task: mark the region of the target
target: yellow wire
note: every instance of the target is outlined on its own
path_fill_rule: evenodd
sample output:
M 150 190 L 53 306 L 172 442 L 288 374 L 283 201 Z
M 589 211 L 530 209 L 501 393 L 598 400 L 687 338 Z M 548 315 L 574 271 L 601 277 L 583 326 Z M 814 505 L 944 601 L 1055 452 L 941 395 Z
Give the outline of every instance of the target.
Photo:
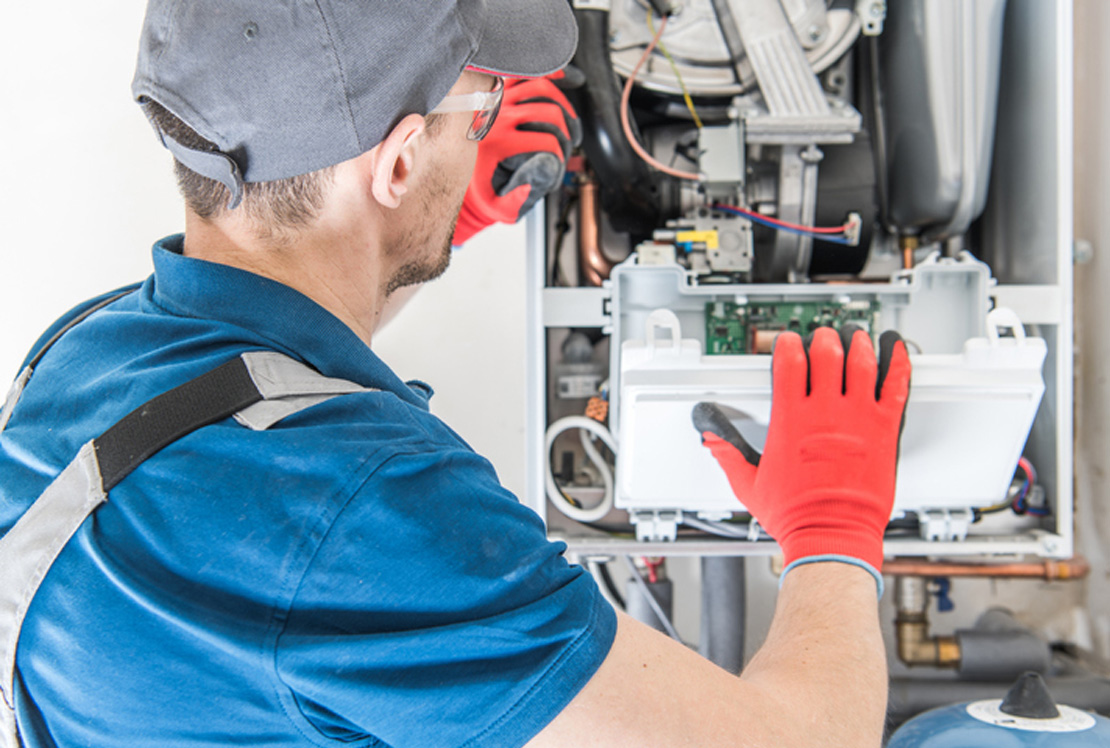
M 700 130 L 703 125 L 696 111 L 694 104 L 675 61 L 661 40 L 657 45 L 669 62 L 682 90 L 684 100 L 696 127 Z M 651 9 L 647 10 L 647 25 L 653 37 L 656 32 L 653 21 L 653 15 Z

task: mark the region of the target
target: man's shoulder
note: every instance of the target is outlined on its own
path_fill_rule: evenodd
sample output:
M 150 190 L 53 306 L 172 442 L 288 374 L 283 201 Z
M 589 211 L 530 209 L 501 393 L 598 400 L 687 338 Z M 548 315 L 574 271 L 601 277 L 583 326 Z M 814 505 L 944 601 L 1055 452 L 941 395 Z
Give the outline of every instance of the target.
M 140 289 L 143 283 L 134 283 L 101 294 L 76 305 L 53 322 L 39 337 L 32 346 L 21 366 L 21 370 L 41 358 L 53 344 L 57 342 L 66 332 L 92 314 L 119 300 L 132 294 Z
M 368 388 L 362 391 L 336 395 L 297 412 L 273 424 L 268 430 L 274 437 L 275 446 L 288 442 L 291 447 L 295 444 L 313 443 L 317 449 L 353 450 L 364 453 L 369 445 L 379 445 L 391 454 L 428 453 L 472 451 L 465 441 L 440 419 L 430 412 L 407 401 L 396 393 L 387 390 Z

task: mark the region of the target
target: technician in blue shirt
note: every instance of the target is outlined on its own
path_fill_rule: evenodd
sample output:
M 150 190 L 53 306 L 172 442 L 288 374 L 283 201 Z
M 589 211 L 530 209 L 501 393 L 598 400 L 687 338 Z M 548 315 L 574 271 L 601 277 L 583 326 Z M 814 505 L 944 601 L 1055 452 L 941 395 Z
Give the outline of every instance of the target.
M 739 679 L 607 606 L 590 577 L 566 562 L 535 516 L 501 488 L 491 467 L 427 410 L 427 387 L 402 383 L 369 347 L 390 294 L 442 274 L 479 141 L 497 113 L 503 76 L 537 77 L 559 70 L 573 55 L 576 29 L 566 0 L 392 0 L 386 3 L 150 0 L 133 91 L 173 155 L 186 206 L 186 233 L 155 244 L 153 277 L 72 327 L 43 356 L 0 437 L 0 537 L 7 533 L 84 443 L 148 400 L 247 351 L 276 351 L 365 389 L 312 406 L 258 432 L 228 418 L 182 437 L 138 466 L 65 545 L 30 606 L 17 647 L 14 702 L 21 740 L 28 746 L 303 745 L 414 746 L 879 745 L 885 713 L 885 663 L 876 607 L 882 528 L 892 504 L 897 425 L 888 408 L 871 419 L 877 369 L 905 391 L 904 348 L 878 366 L 869 343 L 819 333 L 807 354 L 794 338 L 775 357 L 776 393 L 801 382 L 805 411 L 782 407 L 760 465 L 723 426 L 699 425 L 707 445 L 793 561 L 766 644 Z M 870 377 L 870 404 L 851 403 L 858 417 L 844 419 L 841 401 L 852 386 L 818 387 L 856 369 Z M 37 349 L 92 301 L 47 332 Z M 860 438 L 878 443 L 862 463 Z

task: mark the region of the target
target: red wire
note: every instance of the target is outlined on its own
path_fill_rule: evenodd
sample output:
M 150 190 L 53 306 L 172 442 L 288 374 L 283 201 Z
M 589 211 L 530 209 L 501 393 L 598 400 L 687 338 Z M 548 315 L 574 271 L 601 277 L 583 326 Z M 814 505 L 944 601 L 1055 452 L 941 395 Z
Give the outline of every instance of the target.
M 1029 482 L 1032 483 L 1036 482 L 1037 474 L 1029 460 L 1023 456 L 1019 460 L 1018 465 L 1025 473 Z
M 760 213 L 736 206 L 721 204 L 721 207 L 770 222 L 786 228 L 814 233 L 825 234 L 835 234 L 842 233 L 848 230 L 852 224 L 848 223 L 837 227 L 815 227 L 805 226 L 788 222 Z
M 663 562 L 662 560 L 653 562 L 647 557 L 641 557 L 641 559 L 647 568 L 648 574 L 648 581 L 655 584 L 658 580 L 658 575 L 657 571 L 658 567 L 662 566 Z

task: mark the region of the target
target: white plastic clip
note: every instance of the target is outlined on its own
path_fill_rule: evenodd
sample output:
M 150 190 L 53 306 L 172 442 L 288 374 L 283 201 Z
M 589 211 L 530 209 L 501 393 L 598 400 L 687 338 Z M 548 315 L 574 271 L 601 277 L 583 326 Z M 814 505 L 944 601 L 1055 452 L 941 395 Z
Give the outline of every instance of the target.
M 649 349 L 657 351 L 666 347 L 662 341 L 657 346 L 656 339 L 657 331 L 669 331 L 670 335 L 669 348 L 676 354 L 681 351 L 681 326 L 677 315 L 669 309 L 661 308 L 651 312 L 647 319 L 646 326 L 646 342 Z
M 1001 338 L 999 329 L 1010 329 L 1014 339 L 1018 345 L 1024 345 L 1026 337 L 1024 327 L 1016 312 L 1007 307 L 999 307 L 990 311 L 987 316 L 987 336 L 992 346 L 997 346 Z

